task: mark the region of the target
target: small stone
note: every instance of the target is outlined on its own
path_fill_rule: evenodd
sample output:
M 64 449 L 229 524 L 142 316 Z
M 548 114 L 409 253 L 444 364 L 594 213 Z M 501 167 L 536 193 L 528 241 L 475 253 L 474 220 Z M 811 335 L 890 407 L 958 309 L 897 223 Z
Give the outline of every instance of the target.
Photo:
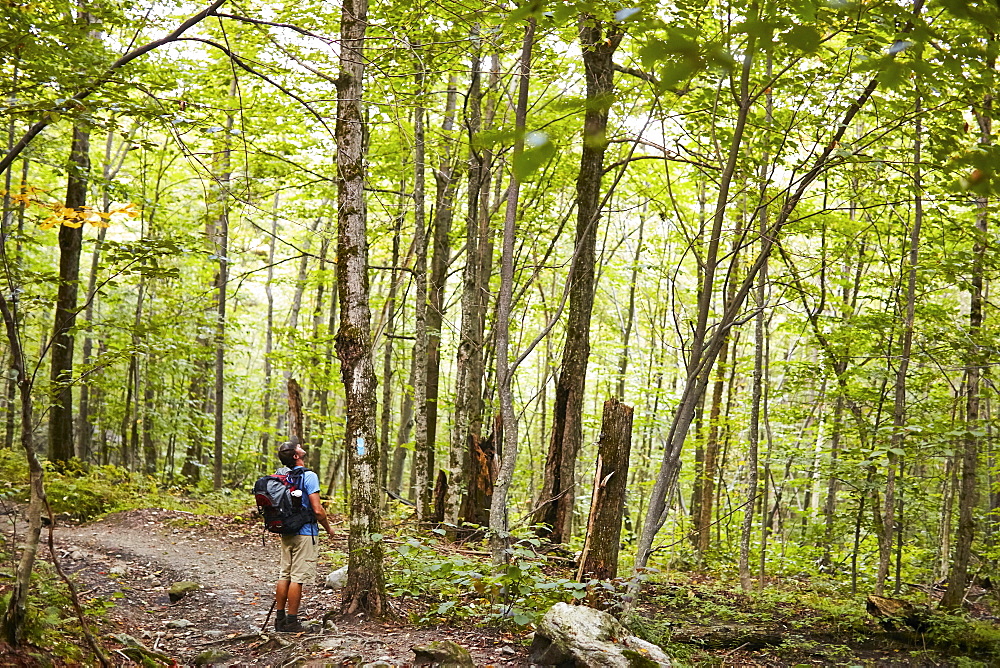
M 188 594 L 201 588 L 201 584 L 191 581 L 181 581 L 173 584 L 170 588 L 168 594 L 171 602 L 175 603 Z
M 127 571 L 126 567 L 122 566 L 116 566 L 109 569 L 108 572 L 111 575 L 126 575 Z
M 501 648 L 500 647 L 500 652 L 504 654 L 512 655 L 516 653 L 515 649 L 509 646 L 505 646 Z
M 218 637 L 222 636 L 224 632 L 220 630 L 212 630 L 204 631 L 204 635 L 208 637 Z
M 455 642 L 448 640 L 444 640 L 411 647 L 416 656 L 414 661 L 414 665 L 429 664 L 437 665 L 443 668 L 474 668 L 474 663 L 468 650 Z
M 79 550 L 75 550 L 70 556 L 71 559 L 79 561 L 85 559 L 85 554 Z
M 185 619 L 180 619 L 176 620 L 170 620 L 165 623 L 167 628 L 177 628 L 181 629 L 193 626 L 193 622 L 189 620 Z
M 194 661 L 195 666 L 210 666 L 219 663 L 230 661 L 233 657 L 230 653 L 218 648 L 212 648 L 204 651 L 197 655 Z

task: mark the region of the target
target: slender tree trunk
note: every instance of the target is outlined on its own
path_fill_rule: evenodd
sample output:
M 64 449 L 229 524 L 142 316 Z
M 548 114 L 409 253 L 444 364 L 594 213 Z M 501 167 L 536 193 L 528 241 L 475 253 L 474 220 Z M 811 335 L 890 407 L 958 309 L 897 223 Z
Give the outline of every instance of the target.
M 754 340 L 754 365 L 752 379 L 750 414 L 748 419 L 747 492 L 742 522 L 738 565 L 741 588 L 744 592 L 750 592 L 752 588 L 750 565 L 750 543 L 758 495 L 759 475 L 758 471 L 761 416 L 763 392 L 764 355 L 767 335 L 764 309 L 767 298 L 767 263 L 765 262 L 759 271 L 755 293 Z M 762 195 L 766 195 L 766 179 L 769 169 L 769 154 L 765 153 L 760 169 Z M 759 234 L 762 239 L 768 227 L 768 206 L 762 206 L 759 211 Z M 773 119 L 773 99 L 769 92 L 765 105 L 766 122 L 770 126 Z M 771 77 L 773 64 L 772 55 L 768 51 L 767 60 L 767 74 Z
M 509 356 L 509 341 L 514 275 L 514 251 L 520 183 L 516 168 L 511 173 L 504 224 L 501 258 L 500 282 L 497 305 L 496 342 L 497 352 L 496 361 L 497 381 L 500 406 L 502 440 L 498 435 L 496 443 L 503 442 L 501 462 L 491 501 L 489 525 L 490 531 L 490 547 L 494 565 L 499 568 L 508 561 L 509 531 L 507 499 L 518 454 L 518 425 L 513 403 L 512 384 L 513 369 Z M 516 133 L 512 161 L 515 165 L 523 152 L 528 102 L 531 59 L 536 24 L 534 17 L 529 17 L 525 29 L 520 62 L 520 75 L 515 120 Z
M 436 474 L 434 458 L 434 444 L 427 439 L 427 363 L 427 296 L 428 288 L 427 265 L 427 240 L 425 216 L 425 182 L 424 79 L 425 75 L 422 70 L 417 73 L 416 83 L 418 100 L 414 113 L 414 260 L 413 274 L 415 290 L 415 339 L 413 354 L 416 360 L 414 383 L 414 418 L 415 446 L 413 463 L 416 470 L 416 488 L 413 495 L 416 503 L 416 513 L 419 522 L 429 522 L 435 514 L 434 501 L 434 485 Z
M 27 614 L 27 605 L 31 576 L 38 549 L 41 526 L 41 512 L 46 502 L 43 480 L 43 470 L 34 450 L 33 431 L 32 379 L 26 372 L 25 358 L 17 325 L 17 314 L 11 310 L 5 297 L 0 291 L 0 308 L 11 353 L 11 363 L 20 392 L 21 408 L 21 444 L 27 458 L 29 475 L 29 503 L 27 509 L 28 529 L 23 538 L 23 549 L 16 569 L 15 578 L 0 625 L 0 631 L 7 643 L 18 647 L 24 640 L 24 630 Z
M 17 383 L 13 373 L 7 375 L 7 408 L 5 429 L 4 448 L 8 450 L 13 448 L 16 425 L 19 408 L 17 404 Z M 18 222 L 17 239 L 14 257 L 10 257 L 6 250 L 6 246 L 4 243 L 4 260 L 8 273 L 14 268 L 19 268 L 21 261 L 21 242 L 25 212 L 25 203 L 22 202 L 18 208 Z M 21 186 L 22 190 L 27 184 L 30 162 L 27 158 L 22 161 Z
M 481 262 L 477 256 L 480 245 L 480 202 L 489 166 L 486 150 L 476 146 L 476 139 L 482 128 L 482 113 L 481 60 L 478 50 L 471 63 L 471 79 L 467 100 L 467 116 L 465 120 L 470 140 L 469 175 L 465 243 L 466 262 L 464 267 L 461 303 L 461 320 L 456 361 L 455 392 L 449 460 L 449 488 L 446 503 L 445 522 L 455 526 L 459 524 L 469 464 L 469 450 L 472 439 L 481 436 L 477 426 L 481 412 L 481 375 L 476 374 L 481 365 L 483 338 L 478 311 Z M 478 25 L 473 31 L 474 42 L 479 43 Z
M 626 379 L 628 367 L 630 338 L 635 325 L 637 280 L 640 261 L 643 249 L 644 228 L 646 215 L 641 213 L 636 245 L 630 276 L 629 287 L 629 303 L 626 318 L 625 330 L 623 334 L 622 349 L 619 359 L 618 368 L 618 382 L 616 392 L 616 397 L 624 402 L 626 390 Z
M 75 455 L 73 428 L 73 388 L 72 384 L 74 340 L 73 329 L 76 319 L 79 284 L 79 267 L 83 233 L 83 226 L 61 225 L 59 229 L 59 246 L 60 250 L 59 283 L 55 308 L 55 320 L 51 350 L 51 379 L 53 400 L 49 413 L 49 460 L 64 463 Z M 74 124 L 73 138 L 68 167 L 69 174 L 65 204 L 68 209 L 77 210 L 86 205 L 87 188 L 90 174 L 89 133 L 81 124 Z
M 399 285 L 398 267 L 400 260 L 400 244 L 401 230 L 405 215 L 405 182 L 401 178 L 398 209 L 394 222 L 392 245 L 390 285 L 385 307 L 385 331 L 383 351 L 382 380 L 382 410 L 380 424 L 380 441 L 383 451 L 380 460 L 380 486 L 385 487 L 388 474 L 388 461 L 389 435 L 392 419 L 392 391 L 394 338 L 396 331 L 396 304 Z M 413 379 L 411 378 L 409 387 L 412 387 Z
M 396 445 L 394 449 L 388 488 L 398 494 L 402 494 L 402 481 L 405 463 L 408 450 L 404 445 L 409 442 L 413 423 L 413 390 L 405 389 L 401 396 L 400 405 L 400 421 L 396 439 Z M 412 357 L 408 385 L 409 389 L 413 387 L 415 375 L 415 370 L 418 360 Z M 413 489 L 409 496 L 413 498 Z
M 968 572 L 975 532 L 975 512 L 978 501 L 977 483 L 981 426 L 980 393 L 980 381 L 983 367 L 987 364 L 988 347 L 982 341 L 984 294 L 984 276 L 989 200 L 983 196 L 978 201 L 970 294 L 969 335 L 970 348 L 967 353 L 966 380 L 966 421 L 961 458 L 961 480 L 958 492 L 959 517 L 955 540 L 954 556 L 948 578 L 948 587 L 941 601 L 941 607 L 955 609 L 962 605 L 968 583 Z M 992 130 L 992 114 L 993 98 L 990 94 L 976 114 L 981 133 L 981 145 L 993 145 Z M 995 61 L 991 60 L 989 66 L 995 69 Z
M 152 384 L 149 370 L 150 360 L 147 364 L 143 402 L 142 437 L 143 441 L 144 471 L 148 476 L 154 476 L 157 471 L 157 452 L 154 437 L 155 390 Z
M 216 287 L 217 305 L 215 336 L 214 442 L 213 458 L 214 462 L 214 476 L 213 483 L 216 490 L 221 489 L 223 484 L 224 419 L 225 413 L 225 340 L 229 251 L 229 192 L 231 175 L 230 156 L 230 140 L 234 119 L 231 113 L 226 116 L 224 144 L 219 156 L 218 165 L 218 191 L 216 204 L 218 208 L 217 231 L 217 256 L 219 262 Z M 237 82 L 234 77 L 230 82 L 229 97 L 234 98 L 237 92 Z
M 441 332 L 445 310 L 445 289 L 450 253 L 450 235 L 454 217 L 455 194 L 457 186 L 456 165 L 452 147 L 449 143 L 445 156 L 435 173 L 436 187 L 435 209 L 433 219 L 433 246 L 428 293 L 428 306 L 426 316 L 427 342 L 426 401 L 426 439 L 431 448 L 436 444 L 441 353 Z M 453 131 L 457 96 L 455 78 L 451 77 L 449 81 L 446 106 L 442 129 L 446 137 L 450 137 Z M 445 517 L 448 517 L 447 499 Z M 453 482 L 448 489 L 455 488 Z
M 269 446 L 271 429 L 272 397 L 272 364 L 271 357 L 273 349 L 274 307 L 274 298 L 272 286 L 274 274 L 275 253 L 278 227 L 278 216 L 280 196 L 280 191 L 276 191 L 274 195 L 271 230 L 268 247 L 267 274 L 265 289 L 267 304 L 264 359 L 264 380 L 262 422 L 259 439 L 260 443 L 260 455 L 258 471 L 262 472 L 266 470 L 271 460 Z
M 575 497 L 575 471 L 577 456 L 582 440 L 582 419 L 586 375 L 590 350 L 590 326 L 595 290 L 595 252 L 602 197 L 601 187 L 607 143 L 606 132 L 614 89 L 614 54 L 623 36 L 617 26 L 606 26 L 593 16 L 585 15 L 580 18 L 579 34 L 586 79 L 586 104 L 581 161 L 576 187 L 577 214 L 574 253 L 570 271 L 569 313 L 562 359 L 556 387 L 552 434 L 545 466 L 545 476 L 534 521 L 546 527 L 547 536 L 553 543 L 562 543 L 570 538 Z
M 337 276 L 341 310 L 340 327 L 336 337 L 336 351 L 341 363 L 347 406 L 345 441 L 351 481 L 348 579 L 342 595 L 342 612 L 347 615 L 364 614 L 377 619 L 389 613 L 383 569 L 383 544 L 379 538 L 381 523 L 378 483 L 378 449 L 376 426 L 376 385 L 372 358 L 368 268 L 367 215 L 364 191 L 365 158 L 366 154 L 364 119 L 362 108 L 365 34 L 367 25 L 367 0 L 345 0 L 342 8 L 336 132 L 337 148 L 338 230 Z
M 920 96 L 918 92 L 915 114 L 916 132 L 914 143 L 914 216 L 911 228 L 907 262 L 907 283 L 903 313 L 903 323 L 898 366 L 896 373 L 894 390 L 893 429 L 889 450 L 881 518 L 882 528 L 878 533 L 879 561 L 874 594 L 882 596 L 888 575 L 894 536 L 894 527 L 896 496 L 896 476 L 904 451 L 904 431 L 906 423 L 906 379 L 912 346 L 916 293 L 916 278 L 921 227 L 923 219 L 920 158 L 921 154 L 921 119 Z

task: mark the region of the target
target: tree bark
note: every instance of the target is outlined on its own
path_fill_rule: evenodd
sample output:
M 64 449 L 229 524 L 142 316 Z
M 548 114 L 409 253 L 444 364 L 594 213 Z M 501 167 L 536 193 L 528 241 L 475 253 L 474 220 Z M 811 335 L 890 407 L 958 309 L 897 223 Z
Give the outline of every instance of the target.
M 268 255 L 267 276 L 265 284 L 265 292 L 267 303 L 264 360 L 264 381 L 262 423 L 259 437 L 260 441 L 260 455 L 258 467 L 258 471 L 262 473 L 266 470 L 271 460 L 269 448 L 271 429 L 272 397 L 272 364 L 271 357 L 273 349 L 274 311 L 274 297 L 272 287 L 274 273 L 275 255 L 277 236 L 280 191 L 276 191 L 274 195 L 271 231 L 268 246 Z
M 604 403 L 602 428 L 598 449 L 597 469 L 595 477 L 591 507 L 586 536 L 577 577 L 580 582 L 590 578 L 609 579 L 617 578 L 621 528 L 627 487 L 633 417 L 633 408 L 613 398 Z
M 369 299 L 367 216 L 364 188 L 366 141 L 362 107 L 365 35 L 367 24 L 367 0 L 345 0 L 342 7 L 340 54 L 340 74 L 337 80 L 337 120 L 335 133 L 337 142 L 338 237 L 337 270 L 338 290 L 341 307 L 340 326 L 336 336 L 336 351 L 341 364 L 347 407 L 345 440 L 351 483 L 348 548 L 348 577 L 342 598 L 342 613 L 351 615 L 363 613 L 377 619 L 389 613 L 385 590 L 378 481 L 378 449 L 376 423 L 376 387 L 371 348 L 371 317 Z
M 441 331 L 445 310 L 445 288 L 450 255 L 450 235 L 454 217 L 455 194 L 457 186 L 456 163 L 450 144 L 435 175 L 436 187 L 435 207 L 433 219 L 433 245 L 428 292 L 428 306 L 426 316 L 427 342 L 426 401 L 426 439 L 429 444 L 436 445 L 441 353 Z M 445 114 L 442 129 L 447 139 L 453 131 L 457 95 L 454 76 L 449 81 Z M 446 498 L 446 516 L 448 507 Z
M 470 142 L 468 192 L 465 243 L 466 262 L 463 271 L 461 306 L 461 320 L 456 360 L 454 410 L 449 455 L 449 485 L 445 522 L 457 526 L 459 522 L 469 466 L 468 452 L 472 439 L 480 437 L 483 333 L 479 290 L 483 280 L 479 276 L 482 263 L 478 255 L 481 244 L 480 240 L 481 202 L 489 168 L 489 157 L 486 149 L 476 147 L 476 139 L 482 128 L 482 113 L 481 60 L 478 51 L 471 63 L 471 79 L 467 100 L 467 113 L 466 124 Z M 478 26 L 473 32 L 474 42 L 479 43 Z
M 433 442 L 427 442 L 427 363 L 427 297 L 428 287 L 427 264 L 427 239 L 425 217 L 425 181 L 424 80 L 425 74 L 421 69 L 417 74 L 416 81 L 418 101 L 414 113 L 414 256 L 413 277 L 415 289 L 415 322 L 413 354 L 416 360 L 414 383 L 414 427 L 415 445 L 413 463 L 415 468 L 416 488 L 413 495 L 416 503 L 416 514 L 419 522 L 431 523 L 435 514 L 434 501 L 435 467 Z
M 507 563 L 510 534 L 507 509 L 507 498 L 516 463 L 518 450 L 518 425 L 513 403 L 512 384 L 513 367 L 510 362 L 509 343 L 514 274 L 514 247 L 519 196 L 519 177 L 515 168 L 511 172 L 504 223 L 501 256 L 500 283 L 497 301 L 496 340 L 496 371 L 501 417 L 502 449 L 501 461 L 491 501 L 489 525 L 490 547 L 494 565 L 498 568 Z M 528 102 L 531 59 L 536 24 L 534 17 L 529 17 L 525 28 L 520 61 L 520 77 L 515 115 L 515 140 L 512 160 L 514 165 L 523 152 Z
M 20 395 L 21 421 L 21 444 L 27 458 L 29 473 L 29 502 L 26 513 L 28 518 L 28 530 L 23 539 L 23 549 L 16 569 L 15 580 L 0 625 L 0 632 L 9 644 L 18 647 L 24 640 L 24 629 L 27 613 L 27 602 L 32 571 L 37 554 L 41 529 L 41 511 L 46 502 L 43 480 L 43 470 L 34 450 L 33 431 L 32 378 L 26 372 L 25 356 L 21 343 L 20 333 L 17 328 L 17 313 L 12 311 L 5 297 L 0 291 L 0 308 L 11 353 L 11 365 L 15 373 Z
M 948 587 L 941 601 L 941 607 L 955 609 L 962 605 L 968 583 L 968 570 L 976 527 L 975 512 L 978 500 L 977 483 L 981 424 L 980 385 L 982 370 L 988 363 L 988 346 L 982 342 L 983 312 L 985 297 L 984 275 L 989 201 L 985 196 L 977 200 L 978 208 L 973 248 L 973 263 L 970 292 L 969 335 L 970 347 L 967 353 L 966 378 L 966 422 L 961 455 L 961 477 L 958 492 L 959 515 L 955 538 L 954 556 L 948 578 Z M 981 133 L 981 145 L 992 146 L 992 116 L 993 96 L 989 94 L 976 114 Z M 991 60 L 990 67 L 995 69 L 995 60 Z
M 74 335 L 72 331 L 76 320 L 79 283 L 79 267 L 83 233 L 82 225 L 74 227 L 64 224 L 59 227 L 59 283 L 56 301 L 51 357 L 52 402 L 49 413 L 49 460 L 57 462 L 66 462 L 75 455 L 73 427 L 73 388 L 72 383 L 74 351 Z M 65 203 L 68 209 L 78 210 L 86 204 L 87 188 L 90 175 L 89 132 L 78 122 L 73 128 L 73 137 L 68 166 L 69 173 Z
M 214 440 L 213 459 L 214 465 L 213 485 L 216 490 L 222 489 L 223 484 L 224 419 L 225 415 L 225 341 L 229 252 L 229 184 L 231 176 L 230 155 L 230 140 L 234 119 L 230 112 L 225 122 L 224 144 L 218 157 L 216 186 L 217 190 L 215 205 L 218 207 L 216 255 L 218 259 L 218 269 L 216 291 L 217 305 L 215 337 Z M 237 93 L 237 81 L 234 76 L 230 83 L 229 95 L 232 99 Z
M 595 290 L 595 250 L 602 198 L 601 186 L 604 169 L 604 157 L 608 143 L 606 135 L 610 108 L 614 91 L 614 54 L 622 38 L 618 27 L 606 26 L 592 15 L 583 15 L 580 21 L 579 33 L 586 78 L 586 108 L 580 169 L 576 184 L 577 217 L 573 259 L 570 271 L 570 300 L 566 336 L 558 379 L 556 384 L 552 435 L 546 460 L 544 480 L 534 521 L 546 528 L 542 532 L 554 543 L 566 542 L 571 533 L 575 495 L 575 470 L 578 451 L 582 440 L 582 416 L 586 375 L 590 350 L 590 326 Z
M 885 488 L 881 513 L 881 531 L 877 532 L 879 551 L 879 560 L 875 586 L 875 595 L 882 596 L 888 574 L 894 537 L 894 517 L 896 501 L 896 474 L 904 453 L 904 431 L 906 424 L 906 377 L 909 365 L 912 347 L 916 293 L 916 282 L 920 237 L 923 216 L 921 184 L 921 99 L 918 91 L 914 117 L 916 126 L 913 150 L 914 164 L 914 215 L 906 263 L 907 271 L 906 298 L 901 310 L 903 317 L 898 367 L 896 371 L 894 387 L 893 429 L 887 456 Z

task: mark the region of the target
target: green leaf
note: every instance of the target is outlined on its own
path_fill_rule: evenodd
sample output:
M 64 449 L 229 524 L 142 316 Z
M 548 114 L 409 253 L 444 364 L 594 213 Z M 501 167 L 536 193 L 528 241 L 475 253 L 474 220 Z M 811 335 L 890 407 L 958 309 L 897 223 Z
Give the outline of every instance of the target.
M 813 27 L 806 25 L 800 25 L 794 27 L 786 33 L 781 35 L 782 41 L 789 46 L 805 53 L 810 53 L 814 52 L 818 49 L 821 39 L 820 33 Z
M 536 132 L 528 134 L 524 142 L 529 145 L 522 153 L 516 156 L 513 161 L 513 171 L 520 181 L 526 181 L 528 177 L 556 155 L 556 148 L 544 133 Z

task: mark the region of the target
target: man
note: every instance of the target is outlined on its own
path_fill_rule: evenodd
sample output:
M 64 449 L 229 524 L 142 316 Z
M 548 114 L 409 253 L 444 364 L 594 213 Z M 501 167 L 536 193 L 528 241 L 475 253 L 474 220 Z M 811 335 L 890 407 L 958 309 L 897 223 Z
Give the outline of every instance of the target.
M 332 533 L 326 512 L 320 500 L 319 491 L 320 487 L 317 473 L 304 469 L 306 453 L 295 440 L 279 445 L 278 458 L 286 468 L 278 469 L 277 474 L 292 474 L 297 477 L 301 476 L 302 502 L 304 507 L 311 508 L 315 521 L 305 524 L 296 535 L 282 535 L 279 573 L 275 594 L 277 613 L 275 621 L 275 630 L 281 632 L 299 632 L 305 630 L 298 618 L 303 584 L 314 583 L 316 573 L 318 524 L 322 524 L 327 533 Z

